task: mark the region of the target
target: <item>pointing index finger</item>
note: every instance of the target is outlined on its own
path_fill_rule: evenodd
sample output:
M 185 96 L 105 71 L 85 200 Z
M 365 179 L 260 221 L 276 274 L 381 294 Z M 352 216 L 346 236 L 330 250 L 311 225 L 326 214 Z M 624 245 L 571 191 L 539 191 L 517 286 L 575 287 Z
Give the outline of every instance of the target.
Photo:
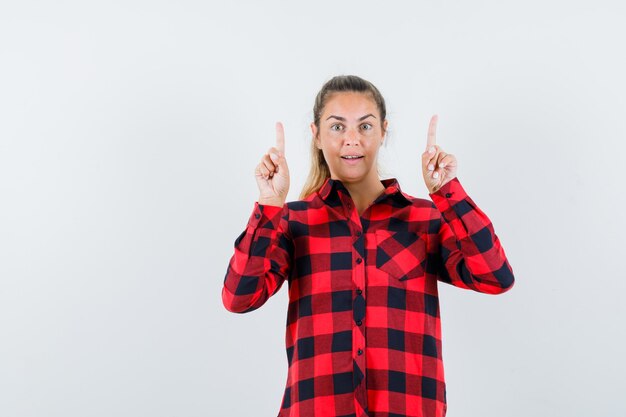
M 276 125 L 276 147 L 280 153 L 284 155 L 285 148 L 284 129 L 284 128 L 281 122 L 277 122 Z
M 436 143 L 436 131 L 438 119 L 438 115 L 433 115 L 430 121 L 427 139 L 427 144 L 426 149 L 428 150 L 432 145 L 433 147 Z

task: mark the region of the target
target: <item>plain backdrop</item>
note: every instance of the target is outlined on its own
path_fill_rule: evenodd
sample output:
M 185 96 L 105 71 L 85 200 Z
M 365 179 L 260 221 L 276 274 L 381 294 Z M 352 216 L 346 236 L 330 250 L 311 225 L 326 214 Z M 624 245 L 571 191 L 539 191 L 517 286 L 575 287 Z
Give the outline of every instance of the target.
M 621 1 L 318 1 L 314 2 L 276 1 L 5 1 L 0 2 L 0 415 L 8 417 L 164 416 L 276 416 L 288 372 L 284 340 L 287 302 L 286 286 L 260 309 L 248 314 L 228 313 L 221 303 L 221 289 L 235 239 L 243 230 L 258 195 L 253 170 L 264 152 L 275 143 L 274 122 L 285 123 L 286 152 L 292 176 L 289 200 L 297 199 L 309 167 L 309 132 L 314 96 L 325 81 L 337 74 L 357 74 L 373 82 L 387 99 L 390 134 L 379 157 L 388 177 L 398 177 L 404 192 L 429 199 L 420 171 L 429 117 L 439 113 L 438 145 L 458 158 L 458 179 L 494 225 L 515 274 L 515 288 L 497 297 L 439 284 L 449 417 L 625 416 L 626 350 L 624 244 L 626 105 L 625 7 Z

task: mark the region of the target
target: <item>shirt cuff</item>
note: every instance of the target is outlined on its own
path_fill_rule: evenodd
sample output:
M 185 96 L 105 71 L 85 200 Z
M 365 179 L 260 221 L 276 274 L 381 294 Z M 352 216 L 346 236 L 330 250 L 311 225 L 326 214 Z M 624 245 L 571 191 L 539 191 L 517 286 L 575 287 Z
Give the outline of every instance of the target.
M 282 212 L 287 209 L 287 205 L 280 207 L 279 206 L 263 205 L 255 202 L 253 210 L 251 215 L 247 223 L 250 228 L 254 229 L 260 226 L 262 226 L 270 222 L 274 224 L 274 225 L 278 225 Z
M 445 184 L 437 191 L 429 194 L 429 195 L 436 206 L 442 213 L 447 211 L 458 202 L 466 199 L 468 195 L 459 181 L 458 177 L 455 177 Z

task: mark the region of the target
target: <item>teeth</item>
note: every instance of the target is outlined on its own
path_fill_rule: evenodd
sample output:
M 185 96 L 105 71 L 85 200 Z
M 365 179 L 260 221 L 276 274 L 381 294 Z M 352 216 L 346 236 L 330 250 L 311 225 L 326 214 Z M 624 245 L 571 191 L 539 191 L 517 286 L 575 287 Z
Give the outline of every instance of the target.
M 361 157 L 362 156 L 343 156 L 343 158 L 348 159 L 357 159 Z

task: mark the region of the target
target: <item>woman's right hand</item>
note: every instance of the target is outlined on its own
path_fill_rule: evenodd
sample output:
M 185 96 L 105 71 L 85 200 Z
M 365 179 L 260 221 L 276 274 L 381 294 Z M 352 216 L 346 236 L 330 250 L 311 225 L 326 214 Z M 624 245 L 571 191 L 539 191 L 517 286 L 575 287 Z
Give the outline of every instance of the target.
M 255 169 L 255 176 L 260 194 L 258 203 L 264 205 L 283 206 L 286 200 L 289 187 L 289 172 L 284 153 L 284 129 L 282 123 L 276 122 L 276 146 L 269 149 Z

